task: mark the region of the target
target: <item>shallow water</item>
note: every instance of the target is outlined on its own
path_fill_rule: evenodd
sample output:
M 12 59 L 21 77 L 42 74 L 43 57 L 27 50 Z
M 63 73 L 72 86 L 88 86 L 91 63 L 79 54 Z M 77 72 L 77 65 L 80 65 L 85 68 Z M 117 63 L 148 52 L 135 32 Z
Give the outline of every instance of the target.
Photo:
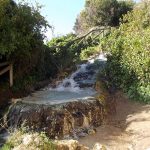
M 96 93 L 97 92 L 93 89 L 91 88 L 87 88 L 85 89 L 80 89 L 82 90 L 75 92 L 74 90 L 73 92 L 69 91 L 54 91 L 47 89 L 48 90 L 39 91 L 34 93 L 30 96 L 23 98 L 23 102 L 27 103 L 42 104 L 50 104 L 50 105 L 54 104 L 58 104 L 71 101 L 75 101 L 81 99 L 79 100 L 84 100 L 95 95 Z
M 66 78 L 62 81 L 54 88 L 50 87 L 50 88 L 44 90 L 38 91 L 29 96 L 22 99 L 23 102 L 27 103 L 42 104 L 46 104 L 50 105 L 63 103 L 73 101 L 80 100 L 84 100 L 88 98 L 89 97 L 93 97 L 96 93 L 96 92 L 92 87 L 96 81 L 96 74 L 99 69 L 102 68 L 107 59 L 106 58 L 104 54 L 101 54 L 95 58 L 90 60 L 85 64 L 78 65 L 78 67 L 76 71 L 68 77 Z M 95 60 L 99 62 L 100 63 L 95 64 L 94 62 Z

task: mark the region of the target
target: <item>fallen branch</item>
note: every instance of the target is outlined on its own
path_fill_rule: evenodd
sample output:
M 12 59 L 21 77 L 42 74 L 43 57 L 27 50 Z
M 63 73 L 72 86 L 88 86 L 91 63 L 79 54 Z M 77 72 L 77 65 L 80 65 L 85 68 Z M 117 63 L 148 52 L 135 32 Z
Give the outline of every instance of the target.
M 92 33 L 100 31 L 101 32 L 97 35 L 99 35 L 105 31 L 106 30 L 110 29 L 110 27 L 94 27 L 90 29 L 89 30 L 89 31 L 83 35 L 80 36 L 70 41 L 67 41 L 66 45 L 64 47 L 74 43 L 76 41 L 85 39 L 88 35 L 92 34 Z M 53 47 L 49 47 L 52 48 L 60 48 L 60 46 L 51 46 Z M 80 42 L 79 41 L 79 43 L 80 43 Z

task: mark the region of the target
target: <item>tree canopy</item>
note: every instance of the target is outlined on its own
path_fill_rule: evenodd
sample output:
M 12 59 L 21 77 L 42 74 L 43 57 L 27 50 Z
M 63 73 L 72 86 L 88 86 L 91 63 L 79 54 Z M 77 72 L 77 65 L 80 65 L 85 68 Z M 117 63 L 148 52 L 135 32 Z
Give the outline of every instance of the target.
M 45 48 L 43 40 L 45 36 L 44 35 L 45 30 L 46 32 L 46 28 L 50 27 L 45 19 L 40 13 L 40 6 L 35 7 L 31 7 L 28 3 L 23 2 L 19 3 L 16 3 L 12 0 L 1 0 L 0 3 L 0 62 L 3 61 L 9 61 L 13 63 L 14 65 L 14 77 L 15 79 L 19 78 L 23 78 L 27 76 L 33 72 L 37 72 L 38 77 L 44 75 L 45 71 L 43 66 L 44 62 Z
M 38 6 L 37 8 L 30 7 L 27 3 L 23 4 L 22 3 L 16 4 L 14 1 L 10 0 L 1 0 L 0 3 L 0 34 L 1 32 L 0 41 L 0 56 L 6 56 L 8 60 L 9 59 L 11 54 L 12 55 L 16 56 L 21 54 L 24 55 L 30 55 L 31 50 L 33 46 L 41 44 L 43 41 L 44 36 L 42 32 L 43 32 L 46 27 L 48 27 L 47 21 L 45 20 L 43 16 L 40 15 Z
M 119 24 L 119 19 L 122 18 L 123 14 L 125 14 L 133 9 L 133 5 L 134 5 L 133 1 L 126 1 L 108 0 L 86 0 L 85 5 L 85 7 L 78 16 L 75 23 L 74 29 L 77 34 L 85 32 L 88 29 L 95 26 L 118 26 Z

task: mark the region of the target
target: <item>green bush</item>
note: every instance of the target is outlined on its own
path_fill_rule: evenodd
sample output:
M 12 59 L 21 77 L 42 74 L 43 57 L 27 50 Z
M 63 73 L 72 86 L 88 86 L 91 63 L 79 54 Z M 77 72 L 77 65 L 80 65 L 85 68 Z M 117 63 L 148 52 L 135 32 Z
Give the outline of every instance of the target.
M 80 58 L 83 60 L 89 59 L 88 58 L 96 53 L 98 53 L 98 48 L 96 47 L 89 47 L 83 50 L 82 51 L 80 55 Z
M 72 34 L 68 34 L 68 35 L 55 38 L 54 37 L 51 41 L 50 40 L 47 44 L 50 50 L 50 51 L 52 54 L 53 59 L 55 63 L 55 67 L 60 71 L 60 70 L 64 70 L 65 68 L 69 67 L 74 64 L 75 60 L 75 54 L 77 53 L 78 49 L 78 45 L 75 44 L 77 43 L 70 44 L 70 41 L 74 39 L 75 37 L 76 36 Z
M 55 56 L 55 51 L 46 46 L 43 41 L 45 36 L 44 34 L 47 28 L 50 27 L 44 17 L 40 13 L 40 6 L 32 7 L 26 2 L 16 3 L 12 0 L 1 0 L 0 3 L 0 62 L 7 61 L 12 62 L 14 67 L 14 82 L 13 91 L 23 90 L 39 81 L 51 78 L 56 76 L 58 69 L 56 66 L 58 60 Z M 62 57 L 65 59 L 65 56 Z
M 89 37 L 81 39 L 76 36 L 77 35 L 72 34 L 68 34 L 68 35 L 55 38 L 48 42 L 47 45 L 49 46 L 50 50 L 51 51 L 53 55 L 53 59 L 57 61 L 55 61 L 55 66 L 59 69 L 57 70 L 62 70 L 71 66 L 73 66 L 77 63 L 80 62 L 80 54 L 82 53 L 86 55 L 85 57 L 87 58 L 87 56 L 91 55 L 93 52 L 92 47 L 94 48 L 95 45 L 99 45 L 98 44 L 99 39 L 94 39 L 93 41 L 92 37 L 89 36 Z
M 2 150 L 10 150 L 14 148 L 22 150 L 28 149 L 31 150 L 35 149 L 40 150 L 55 150 L 56 148 L 56 146 L 53 141 L 48 138 L 45 134 L 46 133 L 40 133 L 32 132 L 22 131 L 22 129 L 19 129 L 17 130 L 13 133 L 12 133 L 6 142 L 1 149 Z
M 40 6 L 35 7 L 31 7 L 28 3 L 15 3 L 15 1 L 11 0 L 1 0 L 0 3 L 0 62 L 7 61 L 12 62 L 14 66 L 14 79 L 15 83 L 20 81 L 20 83 L 25 81 L 29 83 L 23 83 L 26 84 L 31 83 L 34 79 L 43 80 L 47 75 L 52 74 L 51 72 L 56 70 L 52 68 L 53 69 L 48 70 L 50 65 L 46 68 L 45 64 L 52 64 L 50 55 L 48 55 L 50 60 L 46 59 L 45 61 L 45 57 L 47 57 L 47 48 L 44 44 L 43 39 L 44 41 L 44 33 L 49 26 L 47 22 L 44 17 L 40 14 Z M 25 85 L 19 85 L 22 87 Z M 29 79 L 29 81 L 26 80 Z
M 150 84 L 149 86 L 150 80 L 150 17 L 149 13 L 150 7 L 150 3 L 148 2 L 143 2 L 142 4 L 136 7 L 135 8 L 132 12 L 125 15 L 119 28 L 120 29 L 114 29 L 101 45 L 101 48 L 108 53 L 108 59 L 107 66 L 105 70 L 105 73 L 107 76 L 112 85 L 121 88 L 133 99 L 141 100 L 142 101 L 146 102 L 150 102 Z

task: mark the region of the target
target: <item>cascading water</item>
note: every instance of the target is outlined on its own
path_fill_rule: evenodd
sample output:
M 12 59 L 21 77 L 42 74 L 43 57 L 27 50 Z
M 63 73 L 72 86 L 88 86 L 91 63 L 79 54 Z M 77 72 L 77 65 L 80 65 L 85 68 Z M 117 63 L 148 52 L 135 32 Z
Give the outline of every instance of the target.
M 103 115 L 103 107 L 99 102 L 99 105 L 93 96 L 97 93 L 93 88 L 96 81 L 96 73 L 105 65 L 106 59 L 103 54 L 101 54 L 95 58 L 90 60 L 86 63 L 78 66 L 76 71 L 67 78 L 62 81 L 54 88 L 52 87 L 38 91 L 29 96 L 20 100 L 24 103 L 17 103 L 12 106 L 7 115 L 9 123 L 9 125 L 16 127 L 18 126 L 21 120 L 23 121 L 27 119 L 37 126 L 38 130 L 41 129 L 41 131 L 47 129 L 47 133 L 56 134 L 56 136 L 59 132 L 63 134 L 70 134 L 71 132 L 75 135 L 81 132 L 82 133 L 84 128 L 87 129 L 93 126 L 97 126 L 101 124 Z M 0 140 L 7 138 L 3 133 L 1 138 L 0 136 Z M 57 127 L 58 131 L 54 129 Z M 70 101 L 72 103 L 66 103 Z M 41 127 L 45 127 L 42 130 Z
M 74 72 L 70 77 L 66 78 L 61 82 L 63 83 L 60 83 L 57 87 L 53 89 L 54 88 L 50 88 L 50 90 L 55 91 L 65 91 L 76 92 L 80 92 L 81 91 L 81 87 L 80 89 L 79 85 L 74 79 L 76 76 L 77 75 L 80 73 L 82 73 L 86 72 L 86 67 L 89 65 L 87 64 L 83 64 L 79 66 L 77 70 L 77 71 Z
M 96 80 L 96 74 L 99 69 L 100 69 L 102 63 L 103 64 L 104 64 L 106 60 L 106 56 L 105 58 L 104 54 L 101 54 L 96 57 L 97 58 L 91 59 L 86 63 L 78 66 L 76 71 L 62 81 L 54 88 L 51 87 L 45 90 L 42 90 L 34 93 L 30 96 L 27 97 L 22 100 L 23 102 L 41 104 L 57 104 L 75 100 L 82 99 L 83 100 L 96 94 L 96 92 L 93 87 Z M 94 62 L 97 61 L 97 63 Z

